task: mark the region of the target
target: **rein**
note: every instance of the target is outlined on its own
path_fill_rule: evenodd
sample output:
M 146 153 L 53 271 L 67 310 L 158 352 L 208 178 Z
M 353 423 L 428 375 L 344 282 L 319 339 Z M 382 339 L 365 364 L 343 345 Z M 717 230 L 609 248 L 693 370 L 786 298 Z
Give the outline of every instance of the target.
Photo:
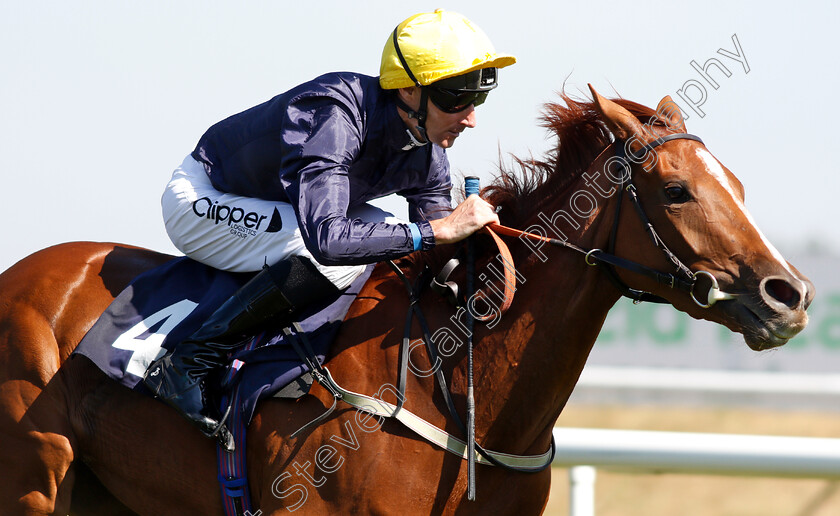
M 603 265 L 610 279 L 622 294 L 637 303 L 644 302 L 668 303 L 668 301 L 651 293 L 634 289 L 628 286 L 619 278 L 615 268 L 621 268 L 649 278 L 672 289 L 676 288 L 689 294 L 692 300 L 702 308 L 709 308 L 719 301 L 733 299 L 733 295 L 720 290 L 717 280 L 712 274 L 706 271 L 692 272 L 667 246 L 658 234 L 644 211 L 632 178 L 632 169 L 627 160 L 624 142 L 617 139 L 605 152 L 611 147 L 616 147 L 615 155 L 627 171 L 625 185 L 619 189 L 618 203 L 610 236 L 608 251 L 596 248 L 586 249 L 561 239 L 547 237 L 491 223 L 488 227 L 502 235 L 530 239 L 573 250 L 584 255 L 584 260 L 589 266 Z M 615 255 L 614 251 L 620 217 L 620 213 L 623 196 L 625 190 L 654 245 L 661 250 L 675 267 L 675 273 L 662 272 L 652 268 Z M 668 141 L 680 139 L 692 140 L 703 143 L 699 137 L 686 133 L 678 133 L 662 137 L 646 145 L 630 156 L 635 160 L 641 160 L 645 153 Z M 711 284 L 704 303 L 698 298 L 695 291 L 699 276 L 709 278 Z
M 301 356 L 310 355 L 305 359 L 315 379 L 333 395 L 333 405 L 322 416 L 295 432 L 294 437 L 307 428 L 324 420 L 334 410 L 336 401 L 340 400 L 362 411 L 376 416 L 396 419 L 408 428 L 431 443 L 474 463 L 499 466 L 518 472 L 539 472 L 550 466 L 555 454 L 555 441 L 552 433 L 550 449 L 539 455 L 515 455 L 487 450 L 476 443 L 458 413 L 445 378 L 440 368 L 441 360 L 432 344 L 431 332 L 419 305 L 421 285 L 430 282 L 433 289 L 455 301 L 459 299 L 457 284 L 446 280 L 458 264 L 458 259 L 452 259 L 432 282 L 427 281 L 428 268 L 418 275 L 414 287 L 397 265 L 390 261 L 388 263 L 406 287 L 410 301 L 403 338 L 400 345 L 396 404 L 344 389 L 337 384 L 328 370 L 315 359 L 302 332 L 297 335 L 304 341 L 305 351 L 295 346 Z M 733 295 L 721 291 L 715 277 L 706 271 L 693 272 L 674 255 L 659 236 L 643 209 L 632 179 L 632 168 L 627 161 L 623 140 L 617 140 L 603 151 L 618 146 L 615 154 L 627 171 L 625 183 L 619 191 L 618 204 L 607 251 L 598 248 L 586 249 L 564 240 L 542 236 L 497 224 L 488 225 L 482 230 L 490 235 L 497 244 L 504 267 L 504 289 L 501 313 L 505 313 L 512 303 L 516 282 L 515 270 L 509 250 L 498 235 L 524 238 L 570 249 L 583 255 L 585 263 L 592 266 L 601 265 L 622 294 L 636 302 L 668 302 L 664 299 L 651 293 L 630 288 L 619 278 L 615 268 L 620 268 L 652 279 L 660 284 L 687 292 L 698 307 L 709 308 L 718 301 L 733 299 Z M 411 328 L 414 316 L 418 319 L 429 358 L 450 416 L 462 434 L 468 436 L 467 443 L 404 408 Z M 654 245 L 663 252 L 676 269 L 673 273 L 663 272 L 615 255 L 614 251 L 624 190 L 626 192 Z M 699 137 L 684 132 L 660 137 L 631 155 L 634 161 L 642 158 L 646 152 L 668 141 L 679 139 L 702 141 Z M 712 282 L 704 303 L 695 294 L 698 277 L 706 277 Z M 470 480 L 474 481 L 474 473 L 470 472 Z M 478 291 L 475 297 L 486 295 Z M 468 286 L 467 296 L 473 294 Z M 475 495 L 472 486 L 469 493 Z
M 342 401 L 365 413 L 380 417 L 394 418 L 418 435 L 429 442 L 466 460 L 472 459 L 479 464 L 499 466 L 518 472 L 534 473 L 542 471 L 552 464 L 555 454 L 555 445 L 553 433 L 549 450 L 539 455 L 517 455 L 487 450 L 475 442 L 472 446 L 420 417 L 404 407 L 408 362 L 411 349 L 410 335 L 413 318 L 417 317 L 423 333 L 423 339 L 435 376 L 451 417 L 463 435 L 468 435 L 467 429 L 457 411 L 444 375 L 440 367 L 442 362 L 433 345 L 429 326 L 419 306 L 420 287 L 427 282 L 428 268 L 419 274 L 414 287 L 397 265 L 389 261 L 391 267 L 406 287 L 410 301 L 403 338 L 400 345 L 396 398 L 396 405 L 378 398 L 343 389 L 333 378 L 328 369 L 320 364 L 311 347 L 305 334 L 297 324 L 293 325 L 295 332 L 288 328 L 284 330 L 295 350 L 307 365 L 315 380 L 334 396 L 332 406 L 322 414 L 293 433 L 291 437 L 296 437 L 306 430 L 322 422 L 334 411 L 337 401 Z

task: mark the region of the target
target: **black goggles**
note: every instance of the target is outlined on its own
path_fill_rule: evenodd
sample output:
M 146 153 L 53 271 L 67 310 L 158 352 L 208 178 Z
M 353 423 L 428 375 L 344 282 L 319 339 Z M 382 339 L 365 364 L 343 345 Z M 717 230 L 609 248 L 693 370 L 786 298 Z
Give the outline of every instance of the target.
M 486 99 L 489 92 L 497 86 L 497 68 L 485 68 L 435 82 L 425 88 L 431 100 L 438 108 L 447 113 L 455 113 L 465 110 L 471 105 L 477 106 L 482 104 Z
M 468 109 L 471 105 L 478 106 L 485 102 L 489 91 L 466 91 L 451 90 L 430 86 L 425 88 L 431 101 L 442 111 L 448 113 L 455 113 Z

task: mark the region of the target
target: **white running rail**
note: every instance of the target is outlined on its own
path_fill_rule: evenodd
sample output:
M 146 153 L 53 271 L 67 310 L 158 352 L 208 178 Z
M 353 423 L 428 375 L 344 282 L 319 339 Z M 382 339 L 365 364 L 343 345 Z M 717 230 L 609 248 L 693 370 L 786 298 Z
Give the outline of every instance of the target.
M 595 467 L 635 472 L 670 472 L 744 476 L 840 478 L 840 439 L 722 434 L 614 430 L 571 428 L 555 428 L 556 456 L 553 465 L 570 468 L 570 516 L 594 516 Z
M 641 368 L 601 366 L 587 366 L 582 373 L 576 387 L 585 387 L 652 390 L 717 392 L 751 394 L 796 394 L 812 396 L 840 396 L 840 374 L 820 373 L 790 373 L 751 371 L 735 371 L 688 369 Z

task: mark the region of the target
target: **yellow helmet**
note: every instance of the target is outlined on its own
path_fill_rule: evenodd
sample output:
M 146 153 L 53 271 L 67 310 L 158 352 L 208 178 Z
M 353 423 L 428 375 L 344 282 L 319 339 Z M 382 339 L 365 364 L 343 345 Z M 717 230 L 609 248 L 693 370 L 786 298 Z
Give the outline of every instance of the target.
M 497 54 L 489 39 L 481 29 L 460 14 L 439 9 L 431 13 L 421 13 L 410 17 L 398 25 L 386 43 L 382 55 L 380 70 L 380 84 L 383 89 L 393 89 L 415 86 L 427 86 L 436 81 L 486 68 L 501 68 L 516 63 L 516 58 L 510 55 Z

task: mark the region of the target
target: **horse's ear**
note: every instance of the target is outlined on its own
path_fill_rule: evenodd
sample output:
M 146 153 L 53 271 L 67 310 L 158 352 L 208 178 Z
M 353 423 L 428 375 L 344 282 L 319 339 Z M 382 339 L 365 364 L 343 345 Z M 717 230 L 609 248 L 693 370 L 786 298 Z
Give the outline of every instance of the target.
M 678 105 L 672 100 L 670 96 L 665 96 L 659 103 L 656 110 L 658 118 L 665 123 L 668 128 L 676 132 L 685 133 L 687 132 L 684 122 L 684 118 Z
M 637 118 L 624 108 L 614 102 L 599 95 L 592 85 L 588 84 L 593 97 L 595 107 L 610 130 L 617 138 L 624 140 L 628 140 L 632 138 L 636 135 L 637 139 L 646 132 Z

